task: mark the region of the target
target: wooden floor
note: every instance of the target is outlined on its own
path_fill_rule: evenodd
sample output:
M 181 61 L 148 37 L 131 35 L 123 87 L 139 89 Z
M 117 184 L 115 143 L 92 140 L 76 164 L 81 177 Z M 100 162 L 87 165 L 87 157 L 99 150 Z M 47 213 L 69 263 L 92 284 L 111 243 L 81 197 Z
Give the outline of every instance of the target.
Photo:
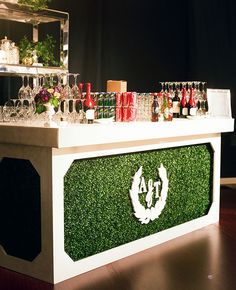
M 119 290 L 227 290 L 236 290 L 236 188 L 221 187 L 221 203 L 220 224 L 214 224 L 199 230 L 150 249 L 143 252 L 121 260 L 66 281 L 55 285 L 51 285 L 29 277 L 1 268 L 0 269 L 0 289 L 5 290 Z

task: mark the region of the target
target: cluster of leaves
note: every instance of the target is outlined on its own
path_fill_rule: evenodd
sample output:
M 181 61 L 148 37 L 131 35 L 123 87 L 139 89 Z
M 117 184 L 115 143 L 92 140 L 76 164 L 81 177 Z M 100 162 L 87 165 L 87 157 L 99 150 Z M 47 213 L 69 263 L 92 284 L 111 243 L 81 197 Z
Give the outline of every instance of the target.
M 24 36 L 19 43 L 20 61 L 22 62 L 25 57 L 33 57 L 34 53 L 36 53 L 37 57 L 41 60 L 44 65 L 48 66 L 52 64 L 53 65 L 59 65 L 59 64 L 55 59 L 54 54 L 54 50 L 56 42 L 51 35 L 47 35 L 45 39 L 46 40 L 35 42 L 28 40 L 27 36 Z
M 48 8 L 48 3 L 52 0 L 18 0 L 18 4 L 26 5 L 30 5 L 32 9 L 32 10 L 36 11 Z

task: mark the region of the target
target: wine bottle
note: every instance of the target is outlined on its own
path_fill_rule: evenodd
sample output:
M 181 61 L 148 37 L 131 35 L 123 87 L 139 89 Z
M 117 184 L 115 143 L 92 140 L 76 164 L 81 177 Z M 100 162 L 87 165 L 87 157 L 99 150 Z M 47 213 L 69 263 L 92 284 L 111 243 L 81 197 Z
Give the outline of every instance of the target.
M 174 97 L 172 101 L 173 101 L 173 118 L 179 118 L 180 116 L 180 103 L 179 92 L 178 88 L 176 88 Z
M 160 110 L 158 100 L 157 95 L 155 92 L 153 95 L 152 111 L 152 117 L 151 121 L 153 122 L 157 122 L 159 117 L 159 112 Z
M 188 114 L 188 105 L 186 97 L 186 89 L 184 86 L 182 89 L 182 96 L 180 106 L 180 115 L 182 118 L 186 118 Z
M 84 108 L 86 115 L 86 117 L 88 124 L 92 124 L 94 120 L 95 113 L 94 106 L 95 108 L 95 103 L 91 95 L 91 85 L 90 83 L 86 83 L 86 91 L 85 108 Z
M 196 116 L 197 112 L 197 107 L 193 93 L 193 89 L 191 86 L 190 90 L 190 94 L 188 106 L 188 115 L 191 116 Z

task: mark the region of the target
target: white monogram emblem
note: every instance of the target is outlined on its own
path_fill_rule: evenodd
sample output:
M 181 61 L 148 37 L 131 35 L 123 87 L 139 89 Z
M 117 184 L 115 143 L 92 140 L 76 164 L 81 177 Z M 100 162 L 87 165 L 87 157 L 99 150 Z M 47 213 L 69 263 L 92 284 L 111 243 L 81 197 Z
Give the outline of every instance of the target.
M 169 180 L 168 182 L 167 173 L 165 168 L 162 163 L 158 171 L 160 180 L 154 182 L 150 178 L 147 185 L 147 188 L 144 177 L 142 177 L 142 165 L 134 175 L 131 189 L 129 191 L 132 203 L 135 217 L 137 217 L 142 224 L 147 224 L 151 221 L 157 219 L 160 215 L 165 206 L 167 197 Z M 146 209 L 140 202 L 139 198 L 139 194 L 143 193 L 147 192 L 145 200 L 147 205 Z M 154 191 L 155 195 L 156 203 L 152 207 Z M 162 190 L 159 192 L 160 185 Z

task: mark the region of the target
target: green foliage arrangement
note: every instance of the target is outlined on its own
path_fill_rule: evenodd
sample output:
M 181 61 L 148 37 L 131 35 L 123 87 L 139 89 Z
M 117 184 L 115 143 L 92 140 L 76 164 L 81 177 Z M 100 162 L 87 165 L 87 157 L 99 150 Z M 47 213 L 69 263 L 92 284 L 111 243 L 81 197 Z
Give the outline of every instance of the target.
M 36 11 L 48 8 L 48 3 L 52 1 L 50 0 L 18 0 L 18 4 L 27 5 L 28 5 L 32 6 L 32 10 Z
M 210 144 L 195 145 L 172 148 L 118 155 L 78 160 L 74 161 L 64 177 L 64 199 L 65 251 L 75 261 L 158 232 L 200 217 L 208 213 L 212 200 L 213 151 Z M 129 193 L 133 175 L 142 164 L 145 180 L 151 179 L 156 180 L 157 176 L 157 169 L 162 162 L 166 169 L 169 182 L 169 190 L 166 205 L 159 218 L 145 225 L 141 224 L 134 215 Z
M 47 66 L 51 65 L 55 65 L 56 66 L 60 64 L 55 60 L 54 54 L 54 50 L 56 42 L 53 38 L 52 36 L 47 35 L 45 40 L 41 41 L 39 41 L 35 43 L 27 38 L 27 36 L 24 36 L 19 43 L 19 46 L 20 60 L 22 64 L 24 58 L 28 56 L 29 57 L 33 57 L 34 53 L 36 53 L 37 57 L 42 61 L 43 65 Z

